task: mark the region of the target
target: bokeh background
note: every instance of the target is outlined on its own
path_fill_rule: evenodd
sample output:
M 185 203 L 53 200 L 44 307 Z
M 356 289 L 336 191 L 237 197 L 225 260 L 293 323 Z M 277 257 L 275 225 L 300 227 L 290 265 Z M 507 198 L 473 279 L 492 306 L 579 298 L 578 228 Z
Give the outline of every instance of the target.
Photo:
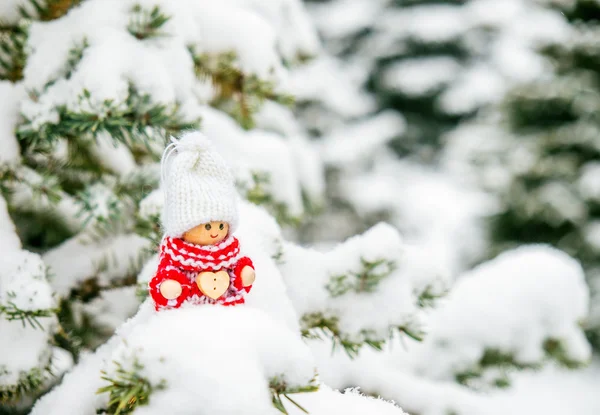
M 520 415 L 600 415 L 600 121 L 600 1 L 596 0 L 264 0 L 190 1 L 42 0 L 0 0 L 0 250 L 0 409 L 0 414 L 25 413 L 73 367 L 107 340 L 146 298 L 146 285 L 156 266 L 156 247 L 160 241 L 159 157 L 169 137 L 197 127 L 209 136 L 232 165 L 244 204 L 242 219 L 259 225 L 245 233 L 274 239 L 271 255 L 278 264 L 277 279 L 287 286 L 301 332 L 316 359 L 321 381 L 336 389 L 357 388 L 363 393 L 393 401 L 410 415 Z M 295 258 L 288 241 L 311 251 L 308 261 L 332 251 L 326 266 L 313 267 Z M 349 311 L 366 298 L 372 306 L 363 317 Z M 378 285 L 386 279 L 409 279 L 412 285 Z M 251 212 L 257 205 L 270 214 L 268 220 Z M 380 414 L 339 407 L 338 413 Z M 314 291 L 298 289 L 295 280 L 305 280 Z M 399 306 L 414 300 L 417 311 Z M 269 302 L 266 288 L 256 302 Z M 362 285 L 347 285 L 348 278 L 358 278 Z M 50 413 L 42 400 L 37 413 Z

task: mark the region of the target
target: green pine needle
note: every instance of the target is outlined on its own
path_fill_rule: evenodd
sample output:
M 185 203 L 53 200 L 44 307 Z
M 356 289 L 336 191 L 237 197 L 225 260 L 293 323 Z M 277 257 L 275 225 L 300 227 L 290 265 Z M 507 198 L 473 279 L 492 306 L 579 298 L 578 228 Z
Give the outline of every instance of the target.
M 371 293 L 375 291 L 379 283 L 393 273 L 396 267 L 395 262 L 384 258 L 371 261 L 361 258 L 361 269 L 358 271 L 351 271 L 346 274 L 331 276 L 326 288 L 332 297 L 339 297 L 351 291 L 357 293 Z
M 21 321 L 24 328 L 28 324 L 31 328 L 43 330 L 43 327 L 38 318 L 43 318 L 50 317 L 56 314 L 59 310 L 55 309 L 47 309 L 25 310 L 19 309 L 14 303 L 9 301 L 6 305 L 0 305 L 0 315 L 4 315 L 4 318 L 9 321 Z
M 114 375 L 108 375 L 106 371 L 102 371 L 102 379 L 109 384 L 98 389 L 96 393 L 100 394 L 109 393 L 109 398 L 108 407 L 100 412 L 112 415 L 123 415 L 132 413 L 138 406 L 147 405 L 153 391 L 166 388 L 166 383 L 163 379 L 158 385 L 152 385 L 149 380 L 140 374 L 144 367 L 136 360 L 134 360 L 131 370 L 126 370 L 120 363 L 115 361 L 116 369 Z
M 165 35 L 160 30 L 165 23 L 169 21 L 171 17 L 163 13 L 158 6 L 154 6 L 151 10 L 144 9 L 141 5 L 137 4 L 132 8 L 130 21 L 128 25 L 128 31 L 139 40 L 146 39 Z
M 304 413 L 308 414 L 309 412 L 288 395 L 302 393 L 309 393 L 318 391 L 319 387 L 316 382 L 316 378 L 313 378 L 307 385 L 301 386 L 291 387 L 284 381 L 283 376 L 277 376 L 270 379 L 269 386 L 272 396 L 272 402 L 274 407 L 279 410 L 282 414 L 289 415 L 289 414 L 282 401 L 282 397 L 286 399 Z

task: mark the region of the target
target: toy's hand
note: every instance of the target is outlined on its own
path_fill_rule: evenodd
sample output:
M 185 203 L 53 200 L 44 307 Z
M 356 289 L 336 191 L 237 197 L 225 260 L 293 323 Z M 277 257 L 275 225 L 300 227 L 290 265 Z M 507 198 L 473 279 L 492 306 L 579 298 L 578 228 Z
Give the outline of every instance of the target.
M 175 299 L 181 295 L 182 291 L 182 287 L 180 283 L 174 280 L 169 279 L 161 283 L 159 289 L 162 296 L 168 300 Z
M 245 266 L 242 270 L 241 274 L 242 284 L 245 287 L 249 286 L 253 284 L 255 280 L 255 273 L 254 269 L 250 266 Z

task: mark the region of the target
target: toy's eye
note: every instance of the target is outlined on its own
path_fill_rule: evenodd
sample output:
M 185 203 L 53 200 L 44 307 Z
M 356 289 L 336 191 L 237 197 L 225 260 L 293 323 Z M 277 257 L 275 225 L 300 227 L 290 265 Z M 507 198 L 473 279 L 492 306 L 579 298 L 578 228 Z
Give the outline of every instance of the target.
M 205 224 L 205 229 L 208 231 L 212 230 L 211 229 L 211 225 L 209 224 Z
M 222 223 L 219 225 L 219 229 L 222 230 L 224 229 L 224 224 Z

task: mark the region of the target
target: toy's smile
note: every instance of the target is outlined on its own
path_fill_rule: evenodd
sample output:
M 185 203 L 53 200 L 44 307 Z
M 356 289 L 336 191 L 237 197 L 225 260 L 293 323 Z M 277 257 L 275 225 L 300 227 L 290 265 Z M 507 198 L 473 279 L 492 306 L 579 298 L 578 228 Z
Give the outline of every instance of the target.
M 218 237 L 218 233 L 217 235 L 211 235 L 210 234 L 211 238 L 213 238 L 213 239 Z

